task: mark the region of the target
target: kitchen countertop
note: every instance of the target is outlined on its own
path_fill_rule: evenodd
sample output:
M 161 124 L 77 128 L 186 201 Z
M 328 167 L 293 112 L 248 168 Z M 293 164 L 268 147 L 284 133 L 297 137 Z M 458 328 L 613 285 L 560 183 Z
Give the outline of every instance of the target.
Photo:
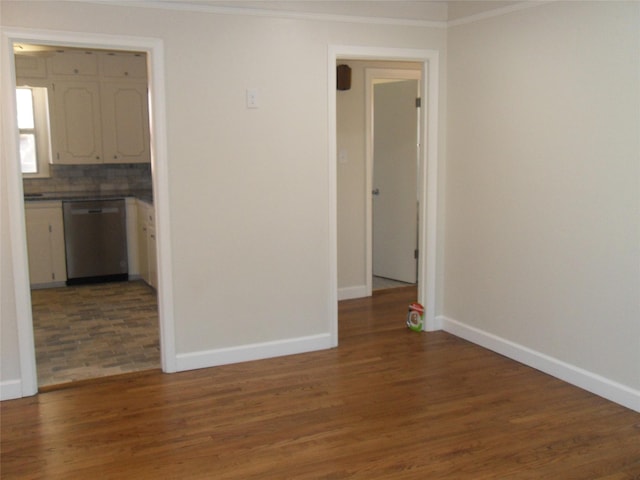
M 62 201 L 69 200 L 98 200 L 121 199 L 129 197 L 134 197 L 148 203 L 153 203 L 153 196 L 152 191 L 144 190 L 142 191 L 116 192 L 55 192 L 33 193 L 28 193 L 24 194 L 24 201 L 45 201 L 58 200 Z

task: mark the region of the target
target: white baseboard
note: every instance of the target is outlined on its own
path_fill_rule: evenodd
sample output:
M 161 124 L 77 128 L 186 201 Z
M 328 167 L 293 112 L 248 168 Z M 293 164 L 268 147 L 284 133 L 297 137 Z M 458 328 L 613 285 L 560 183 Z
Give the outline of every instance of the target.
M 338 300 L 345 300 L 358 298 L 362 298 L 367 296 L 367 289 L 365 284 L 360 286 L 355 286 L 340 288 L 338 290 Z
M 602 397 L 636 411 L 640 412 L 640 391 L 624 385 L 596 374 L 503 338 L 449 318 L 440 315 L 439 320 L 442 325 L 442 329 L 454 335 L 474 343 L 543 372 Z
M 17 380 L 12 380 L 0 382 L 0 401 L 15 399 L 23 397 L 22 387 L 22 383 L 19 379 Z
M 177 371 L 184 371 L 242 362 L 296 354 L 332 348 L 334 346 L 332 340 L 329 333 L 304 337 L 225 348 L 176 355 Z

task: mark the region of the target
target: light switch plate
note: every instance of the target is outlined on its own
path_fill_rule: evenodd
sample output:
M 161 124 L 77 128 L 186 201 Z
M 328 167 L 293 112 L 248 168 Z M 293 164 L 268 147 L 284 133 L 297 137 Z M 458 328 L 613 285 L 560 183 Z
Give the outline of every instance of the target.
M 257 89 L 253 88 L 248 88 L 246 91 L 246 104 L 247 108 L 258 108 L 259 106 Z

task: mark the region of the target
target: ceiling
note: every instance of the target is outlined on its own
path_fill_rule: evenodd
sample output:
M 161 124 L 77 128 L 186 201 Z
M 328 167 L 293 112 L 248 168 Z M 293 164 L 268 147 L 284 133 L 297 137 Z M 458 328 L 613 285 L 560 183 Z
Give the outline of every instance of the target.
M 156 4 L 176 5 L 180 4 L 183 8 L 196 7 L 211 7 L 228 8 L 310 14 L 384 18 L 405 20 L 447 22 L 524 2 L 521 0 L 367 0 L 180 0 L 158 0 Z

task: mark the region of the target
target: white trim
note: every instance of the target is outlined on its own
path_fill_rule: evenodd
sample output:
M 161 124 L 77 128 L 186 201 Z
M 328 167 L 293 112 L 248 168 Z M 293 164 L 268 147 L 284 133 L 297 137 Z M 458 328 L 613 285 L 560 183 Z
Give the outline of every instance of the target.
M 292 10 L 283 10 L 229 6 L 221 6 L 189 2 L 149 0 L 84 0 L 84 3 L 115 6 L 146 8 L 227 15 L 252 16 L 272 18 L 279 18 L 314 21 L 321 21 L 343 23 L 354 23 L 376 25 L 393 25 L 409 27 L 421 27 L 443 29 L 476 22 L 543 5 L 557 1 L 558 0 L 529 0 L 450 20 L 435 20 L 366 16 L 304 12 Z
M 9 380 L 7 381 L 0 382 L 0 401 L 2 401 L 21 398 L 23 395 L 23 391 L 22 384 L 21 380 Z
M 417 19 L 378 17 L 318 13 L 287 10 L 281 10 L 211 5 L 186 2 L 149 0 L 143 1 L 103 0 L 84 0 L 88 3 L 103 4 L 130 7 L 135 7 L 194 12 L 230 15 L 239 15 L 317 21 L 370 24 L 375 25 L 391 25 L 438 28 L 447 28 L 447 21 L 438 21 Z
M 152 135 L 151 143 L 154 190 L 154 206 L 156 211 L 159 284 L 158 289 L 158 302 L 162 367 L 165 372 L 176 372 L 173 291 L 172 285 L 169 206 L 167 137 L 164 74 L 164 47 L 161 39 L 144 37 L 121 36 L 87 33 L 15 28 L 2 28 L 2 79 L 3 103 L 6 107 L 2 109 L 5 146 L 4 165 L 7 169 L 8 205 L 11 228 L 11 246 L 13 266 L 22 387 L 22 396 L 37 394 L 37 380 L 29 285 L 22 183 L 16 162 L 10 159 L 17 159 L 17 146 L 15 104 L 15 78 L 12 43 L 16 42 L 35 43 L 51 45 L 76 46 L 144 51 L 148 54 L 149 66 L 150 118 Z
M 21 397 L 37 394 L 37 375 L 35 361 L 35 351 L 28 269 L 28 263 L 22 175 L 19 166 L 19 151 L 15 90 L 15 66 L 11 34 L 8 29 L 3 28 L 0 57 L 0 80 L 2 99 L 2 128 L 3 148 L 0 168 L 6 176 L 7 198 L 7 205 L 10 228 L 10 248 L 13 273 L 19 356 Z
M 442 317 L 443 330 L 469 341 L 548 374 L 559 379 L 631 409 L 640 412 L 640 391 L 614 381 L 537 351 L 490 333 L 446 317 Z
M 245 345 L 181 354 L 177 354 L 177 371 L 185 371 L 243 362 L 264 359 L 328 349 L 332 347 L 331 334 L 320 334 L 311 336 Z
M 371 293 L 366 285 L 361 285 L 357 286 L 345 287 L 338 289 L 338 300 L 346 300 L 350 299 L 361 298 L 371 296 Z
M 420 89 L 427 108 L 421 108 L 421 137 L 428 147 L 421 149 L 422 160 L 419 175 L 420 216 L 419 249 L 426 254 L 420 255 L 418 269 L 418 301 L 426 306 L 425 319 L 425 330 L 429 331 L 436 330 L 437 325 L 435 317 L 437 240 L 437 202 L 438 140 L 439 52 L 434 50 L 329 45 L 327 58 L 328 94 L 329 192 L 330 220 L 329 228 L 330 256 L 329 302 L 331 326 L 330 330 L 337 344 L 338 321 L 337 308 L 333 302 L 337 296 L 337 184 L 336 82 L 335 70 L 338 59 L 352 60 L 411 61 L 423 63 Z
M 425 308 L 425 331 L 432 331 L 440 329 L 436 320 L 436 280 L 437 276 L 438 190 L 438 172 L 439 158 L 438 154 L 439 122 L 439 51 L 431 52 L 429 59 L 423 63 L 422 80 L 423 85 L 421 89 L 423 101 L 422 116 L 421 120 L 423 131 L 421 136 L 423 145 L 426 145 L 426 160 L 421 163 L 422 171 L 420 173 L 421 185 L 426 187 L 420 193 L 419 248 L 423 254 L 419 255 L 419 300 Z
M 365 266 L 366 296 L 371 296 L 373 289 L 373 197 L 372 199 L 374 161 L 372 112 L 373 108 L 373 82 L 377 79 L 414 79 L 420 81 L 422 72 L 415 70 L 384 68 L 365 68 L 365 193 Z M 424 140 L 420 138 L 420 148 L 424 148 Z M 420 133 L 422 133 L 422 128 L 420 124 Z M 417 155 L 422 156 L 421 151 Z M 420 95 L 423 95 L 420 88 Z
M 506 6 L 475 14 L 448 21 L 447 26 L 448 28 L 466 24 L 475 23 L 483 20 L 501 16 L 511 13 L 525 10 L 557 1 L 558 0 L 536 0 L 532 1 L 526 1 L 511 5 Z
M 337 53 L 331 44 L 328 48 L 327 82 L 328 88 L 328 111 L 328 151 L 329 155 L 328 162 L 328 234 L 329 248 L 328 255 L 329 261 L 327 302 L 328 316 L 328 329 L 330 333 L 332 347 L 338 346 L 338 273 L 337 248 L 337 146 L 336 123 L 337 119 L 336 100 L 336 67 Z

